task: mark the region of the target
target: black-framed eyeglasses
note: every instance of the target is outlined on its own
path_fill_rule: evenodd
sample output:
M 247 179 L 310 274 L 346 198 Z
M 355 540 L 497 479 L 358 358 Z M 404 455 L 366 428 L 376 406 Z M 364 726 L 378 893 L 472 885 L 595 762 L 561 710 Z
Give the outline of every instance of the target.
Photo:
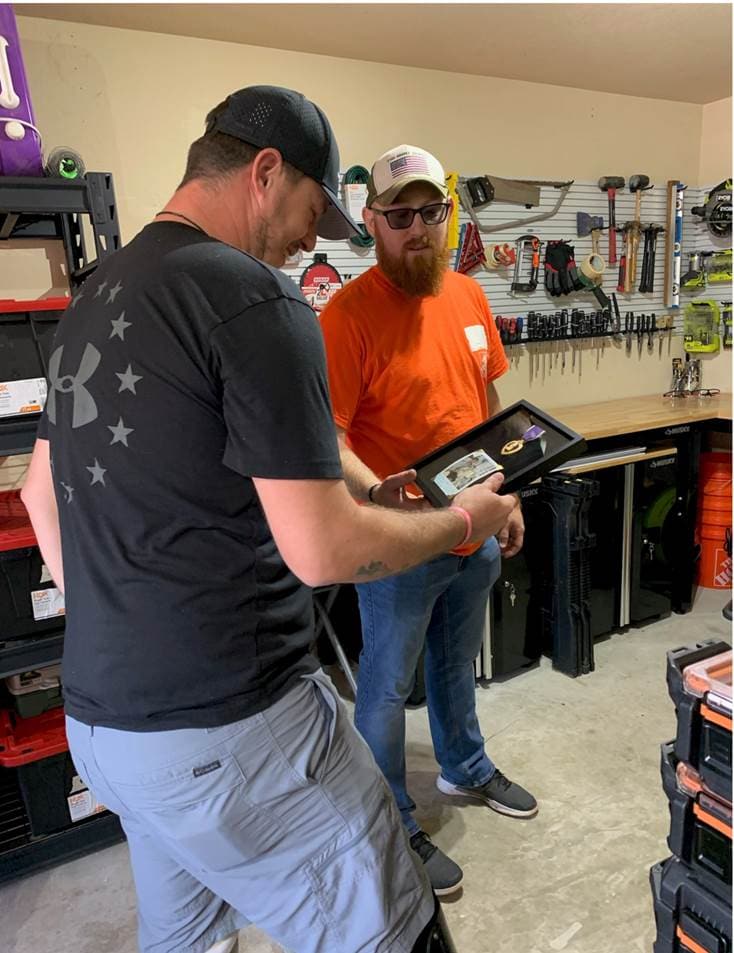
M 432 203 L 417 209 L 408 207 L 392 209 L 386 211 L 372 207 L 372 211 L 385 217 L 390 228 L 394 230 L 401 230 L 410 228 L 413 223 L 416 214 L 420 214 L 425 225 L 430 226 L 438 225 L 444 222 L 448 214 L 450 207 L 449 203 Z
M 668 391 L 663 396 L 667 398 L 709 397 L 719 396 L 720 392 L 720 389 L 714 388 L 704 388 L 690 391 Z

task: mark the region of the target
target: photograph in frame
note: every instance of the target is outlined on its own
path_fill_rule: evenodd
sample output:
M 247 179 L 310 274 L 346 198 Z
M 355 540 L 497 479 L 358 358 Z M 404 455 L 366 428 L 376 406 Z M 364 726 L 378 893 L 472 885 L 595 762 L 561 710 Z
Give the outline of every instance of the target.
M 526 401 L 521 400 L 409 465 L 417 471 L 416 486 L 433 506 L 448 506 L 463 489 L 480 483 L 499 470 L 505 478 L 499 493 L 514 492 L 582 453 L 586 447 L 583 437 L 550 415 Z

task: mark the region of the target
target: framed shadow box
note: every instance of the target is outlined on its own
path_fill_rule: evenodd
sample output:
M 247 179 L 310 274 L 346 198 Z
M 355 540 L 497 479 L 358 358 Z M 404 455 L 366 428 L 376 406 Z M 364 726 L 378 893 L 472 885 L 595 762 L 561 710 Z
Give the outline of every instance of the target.
M 435 507 L 448 506 L 461 490 L 485 480 L 493 473 L 500 471 L 505 479 L 499 491 L 502 494 L 518 490 L 572 458 L 578 457 L 586 448 L 585 438 L 528 402 L 521 400 L 412 464 L 417 473 L 416 484 Z

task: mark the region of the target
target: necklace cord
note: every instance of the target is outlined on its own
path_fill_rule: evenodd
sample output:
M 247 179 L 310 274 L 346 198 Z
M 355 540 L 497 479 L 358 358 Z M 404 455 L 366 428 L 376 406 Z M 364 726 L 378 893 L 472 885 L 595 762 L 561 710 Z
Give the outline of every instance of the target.
M 207 234 L 203 228 L 195 221 L 182 213 L 172 210 L 164 210 L 155 214 L 155 219 L 162 215 L 166 215 L 178 217 L 190 225 L 204 234 Z

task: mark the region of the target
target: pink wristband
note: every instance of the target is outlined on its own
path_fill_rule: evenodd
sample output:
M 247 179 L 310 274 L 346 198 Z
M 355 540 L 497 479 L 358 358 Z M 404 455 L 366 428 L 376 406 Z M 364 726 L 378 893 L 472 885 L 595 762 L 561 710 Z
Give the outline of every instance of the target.
M 464 537 L 458 545 L 459 546 L 463 546 L 467 544 L 471 538 L 473 533 L 473 525 L 470 513 L 462 507 L 457 505 L 451 505 L 448 509 L 460 515 L 465 522 L 466 532 Z

